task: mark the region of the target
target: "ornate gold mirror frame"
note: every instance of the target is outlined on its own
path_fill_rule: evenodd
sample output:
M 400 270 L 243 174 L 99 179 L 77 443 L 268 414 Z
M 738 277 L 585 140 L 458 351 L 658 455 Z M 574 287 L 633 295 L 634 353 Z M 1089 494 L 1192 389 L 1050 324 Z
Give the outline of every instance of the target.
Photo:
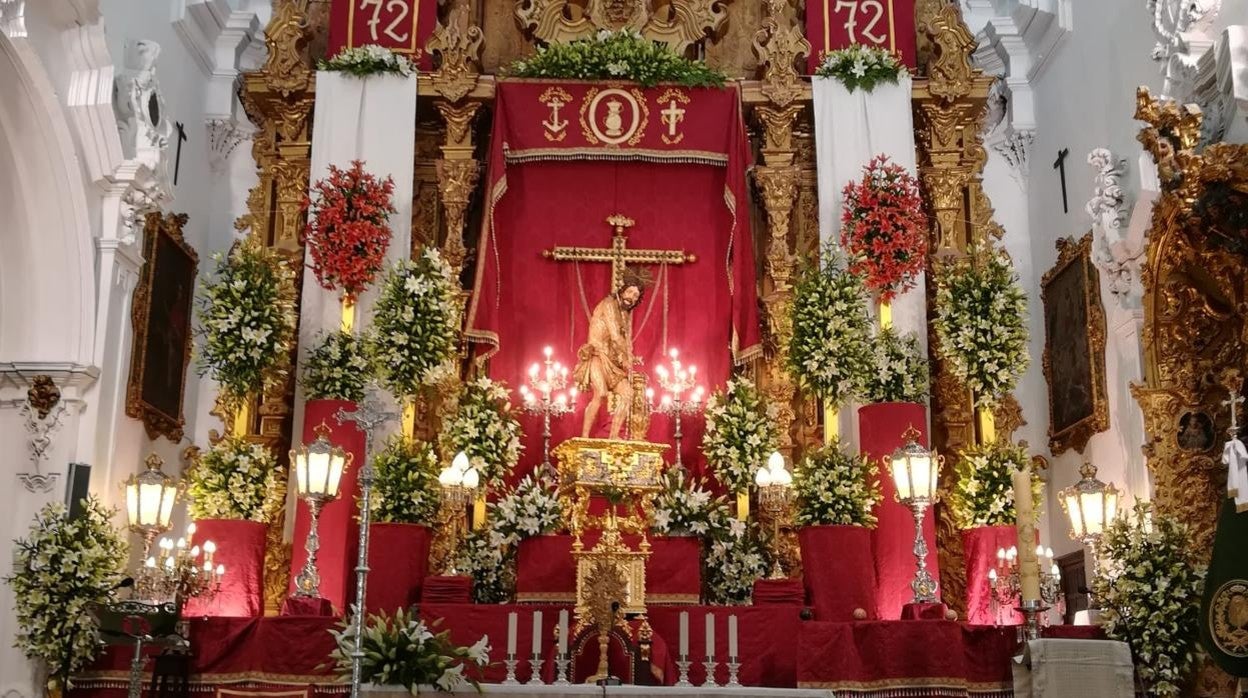
M 1099 276 L 1091 257 L 1092 235 L 1089 231 L 1077 243 L 1071 238 L 1059 239 L 1056 244 L 1059 257 L 1053 268 L 1044 274 L 1041 283 L 1046 337 L 1042 364 L 1048 388 L 1049 426 L 1049 448 L 1055 456 L 1072 449 L 1082 453 L 1091 436 L 1108 428 L 1109 414 L 1105 371 L 1106 320 L 1100 292 Z M 1058 327 L 1061 318 L 1074 318 L 1078 326 Z M 1077 414 L 1066 414 L 1070 409 L 1078 409 Z

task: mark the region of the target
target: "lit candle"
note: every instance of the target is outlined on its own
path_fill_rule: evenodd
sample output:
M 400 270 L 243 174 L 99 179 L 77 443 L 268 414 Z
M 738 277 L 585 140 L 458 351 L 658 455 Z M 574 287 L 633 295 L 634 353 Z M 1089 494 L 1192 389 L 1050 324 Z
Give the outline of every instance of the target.
M 540 654 L 542 643 L 542 618 L 543 614 L 541 610 L 535 610 L 533 614 L 532 623 L 532 651 L 534 655 Z
M 1012 472 L 1014 499 L 1016 510 L 1016 530 L 1019 543 L 1018 559 L 1021 601 L 1035 601 L 1040 599 L 1040 588 L 1039 579 L 1040 569 L 1036 553 L 1031 544 L 1036 538 L 1031 465 L 1029 460 L 1024 460 L 1023 467 Z
M 1051 567 L 1051 574 L 1055 577 L 1060 575 L 1059 567 L 1055 562 Z
M 739 656 L 737 643 L 738 637 L 738 619 L 736 615 L 729 615 L 728 624 L 728 634 L 729 648 L 728 652 L 732 662 Z
M 560 655 L 566 655 L 568 650 L 569 614 L 568 609 L 562 609 L 559 614 L 559 634 L 558 647 Z
M 196 523 L 192 522 L 186 527 L 186 537 L 188 541 L 192 540 L 195 533 L 197 529 Z
M 148 568 L 156 568 L 157 566 L 156 559 L 153 555 L 153 557 L 148 557 L 144 565 Z
M 222 564 L 218 564 L 216 570 L 216 575 L 218 579 L 223 578 L 224 575 L 226 571 L 226 567 Z
M 997 573 L 995 569 L 989 569 L 988 573 L 988 577 L 991 583 L 995 583 L 998 577 Z
M 687 611 L 681 611 L 679 618 L 679 655 L 683 658 L 688 656 L 689 628 L 689 615 Z
M 509 612 L 508 618 L 507 653 L 509 657 L 514 657 L 516 652 L 517 628 L 518 620 L 518 614 L 514 612 Z
M 552 356 L 553 350 L 551 346 L 546 346 L 543 351 L 545 356 L 548 360 Z
M 715 618 L 713 614 L 708 612 L 705 618 L 705 633 L 706 655 L 709 660 L 715 656 L 714 649 Z

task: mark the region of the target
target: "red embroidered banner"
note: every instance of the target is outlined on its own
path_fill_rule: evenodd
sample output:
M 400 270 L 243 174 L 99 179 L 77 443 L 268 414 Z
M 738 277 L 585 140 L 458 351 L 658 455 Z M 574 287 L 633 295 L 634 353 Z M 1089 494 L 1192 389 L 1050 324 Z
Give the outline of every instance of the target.
M 331 8 L 327 55 L 331 57 L 343 49 L 375 44 L 408 56 L 423 70 L 429 70 L 432 66 L 424 48 L 436 24 L 436 0 L 334 0 Z
M 881 47 L 898 54 L 905 65 L 913 70 L 916 66 L 916 30 L 914 14 L 915 0 L 806 0 L 806 36 L 812 47 L 808 65 L 812 75 L 820 63 L 822 53 L 858 44 Z
M 633 316 L 634 353 L 643 360 L 636 370 L 650 376 L 669 348 L 679 348 L 686 363 L 697 364 L 706 391 L 719 388 L 734 366 L 761 354 L 754 258 L 745 175 L 750 157 L 736 89 L 643 88 L 625 83 L 589 83 L 518 80 L 498 83 L 486 190 L 488 213 L 478 242 L 476 276 L 466 326 L 469 337 L 489 359 L 489 374 L 515 389 L 525 383 L 529 367 L 549 345 L 556 359 L 572 367 L 586 338 L 590 309 L 611 292 L 611 264 L 561 261 L 544 256 L 555 247 L 610 248 L 614 237 L 606 218 L 618 214 L 634 219 L 625 243 L 629 249 L 679 250 L 696 262 L 644 264 L 654 279 Z M 700 474 L 701 417 L 684 417 L 683 461 Z M 541 459 L 541 419 L 525 418 L 525 453 L 519 475 Z M 552 444 L 582 433 L 581 410 L 552 422 Z M 648 437 L 655 442 L 672 443 L 673 420 L 656 413 Z M 608 421 L 605 410 L 599 416 L 600 427 Z

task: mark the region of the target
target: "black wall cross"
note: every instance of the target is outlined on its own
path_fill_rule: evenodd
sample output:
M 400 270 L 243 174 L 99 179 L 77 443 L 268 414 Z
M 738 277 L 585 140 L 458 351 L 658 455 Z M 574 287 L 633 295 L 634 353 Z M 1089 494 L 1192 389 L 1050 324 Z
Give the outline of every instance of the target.
M 180 159 L 183 142 L 188 140 L 183 123 L 179 122 L 175 122 L 178 143 L 175 158 L 175 169 L 173 179 L 173 183 L 176 187 L 178 180 L 178 176 L 180 168 Z
M 1069 148 L 1059 149 L 1057 158 L 1053 165 L 1053 168 L 1059 170 L 1061 183 L 1063 212 L 1068 213 L 1068 206 L 1067 189 L 1064 166 L 1064 162 L 1069 153 Z

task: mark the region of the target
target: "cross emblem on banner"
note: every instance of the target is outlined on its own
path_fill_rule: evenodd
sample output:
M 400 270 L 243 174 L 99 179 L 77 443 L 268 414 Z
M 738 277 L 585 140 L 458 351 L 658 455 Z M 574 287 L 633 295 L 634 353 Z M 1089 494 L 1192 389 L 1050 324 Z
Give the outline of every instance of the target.
M 544 257 L 557 261 L 611 263 L 611 292 L 618 290 L 622 281 L 624 272 L 628 264 L 669 264 L 678 265 L 696 262 L 696 256 L 679 250 L 636 249 L 627 247 L 627 229 L 634 225 L 636 221 L 616 213 L 605 220 L 613 228 L 612 245 L 607 248 L 571 247 L 558 246 L 543 252 Z

